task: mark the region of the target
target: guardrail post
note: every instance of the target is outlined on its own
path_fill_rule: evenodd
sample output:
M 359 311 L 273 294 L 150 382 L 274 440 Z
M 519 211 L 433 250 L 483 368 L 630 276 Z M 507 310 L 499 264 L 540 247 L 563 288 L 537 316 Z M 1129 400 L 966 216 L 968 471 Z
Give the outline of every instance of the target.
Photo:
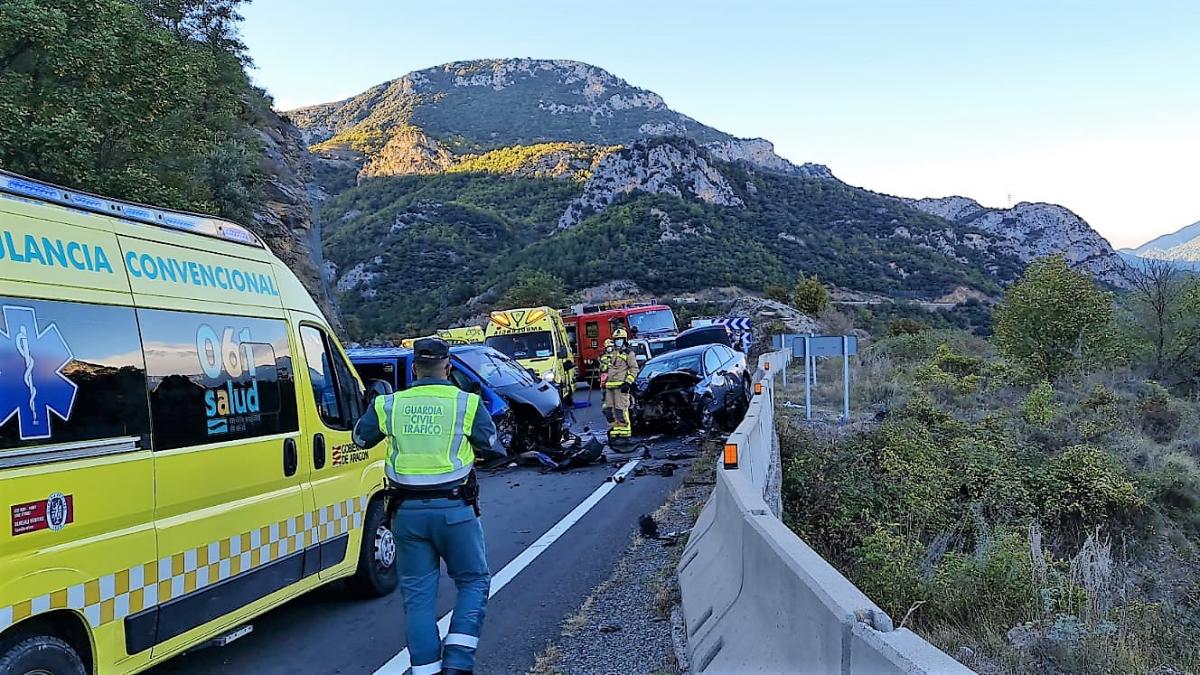
M 843 334 L 842 339 L 843 373 L 843 411 L 842 416 L 843 424 L 849 424 L 849 419 L 850 380 L 849 371 L 849 362 L 848 358 L 849 354 L 849 337 Z
M 805 374 L 805 401 L 806 421 L 811 421 L 812 417 L 811 410 L 811 387 L 815 382 L 812 371 L 812 367 L 815 362 L 811 354 L 811 341 L 808 335 L 804 337 L 805 351 L 805 364 L 804 368 Z

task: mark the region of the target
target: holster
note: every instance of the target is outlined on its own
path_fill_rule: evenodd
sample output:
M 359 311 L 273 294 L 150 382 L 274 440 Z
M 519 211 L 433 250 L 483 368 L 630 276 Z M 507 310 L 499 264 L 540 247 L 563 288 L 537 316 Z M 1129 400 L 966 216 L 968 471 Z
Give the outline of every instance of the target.
M 462 488 L 462 496 L 464 501 L 473 508 L 476 517 L 481 517 L 481 510 L 479 502 L 479 496 L 480 490 L 476 472 L 472 469 Z

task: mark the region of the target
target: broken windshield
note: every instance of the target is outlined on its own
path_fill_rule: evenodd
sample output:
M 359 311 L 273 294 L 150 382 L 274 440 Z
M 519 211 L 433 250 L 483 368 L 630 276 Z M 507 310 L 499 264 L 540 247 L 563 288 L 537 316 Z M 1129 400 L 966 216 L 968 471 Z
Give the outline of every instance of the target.
M 526 370 L 514 362 L 495 352 L 488 353 L 491 350 L 475 349 L 455 353 L 489 385 L 501 387 L 513 384 L 535 384 L 536 382 Z
M 702 352 L 693 353 L 675 356 L 660 357 L 646 364 L 641 373 L 646 377 L 650 378 L 658 374 L 675 371 L 689 371 L 697 375 L 702 375 L 703 371 L 701 363 Z

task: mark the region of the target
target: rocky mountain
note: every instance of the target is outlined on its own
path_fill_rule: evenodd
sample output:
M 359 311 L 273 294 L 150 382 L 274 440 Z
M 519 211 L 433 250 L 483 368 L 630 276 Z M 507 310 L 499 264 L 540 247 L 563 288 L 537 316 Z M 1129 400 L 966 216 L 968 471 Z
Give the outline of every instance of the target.
M 618 146 L 660 136 L 684 136 L 705 145 L 724 161 L 744 162 L 778 172 L 804 174 L 822 171 L 818 166 L 797 167 L 775 153 L 772 143 L 763 139 L 738 139 L 670 109 L 659 95 L 631 85 L 601 68 L 570 60 L 500 59 L 455 62 L 411 73 L 346 100 L 288 111 L 287 115 L 304 131 L 305 139 L 332 171 L 353 172 L 358 178 L 433 173 L 497 149 L 560 142 L 594 146 Z
M 1130 249 L 1122 249 L 1122 253 L 1143 258 L 1148 258 L 1190 263 L 1200 262 L 1200 220 L 1172 233 L 1160 236 L 1136 248 Z
M 1061 252 L 1072 266 L 1085 267 L 1098 279 L 1121 289 L 1129 285 L 1129 268 L 1110 244 L 1077 215 L 1065 207 L 1056 204 L 1022 202 L 1009 209 L 987 208 L 967 197 L 953 196 L 944 198 L 902 199 L 905 203 L 925 212 L 942 218 L 957 226 L 970 226 L 987 235 L 982 237 L 959 231 L 957 227 L 945 231 L 938 237 L 956 243 L 961 242 L 980 250 L 1011 255 L 1024 262 Z
M 458 62 L 414 72 L 346 100 L 288 112 L 316 157 L 316 179 L 332 196 L 321 209 L 326 280 L 334 286 L 355 338 L 414 333 L 485 312 L 521 276 L 535 269 L 560 278 L 567 292 L 593 288 L 620 278 L 650 293 L 689 293 L 726 285 L 759 290 L 810 273 L 840 287 L 909 298 L 938 298 L 959 288 L 994 296 L 1031 258 L 1060 250 L 1117 286 L 1121 281 L 1120 262 L 1107 243 L 1065 208 L 1027 203 L 1006 211 L 987 209 L 968 199 L 901 200 L 847 185 L 823 165 L 789 163 L 764 139 L 738 139 L 670 109 L 658 95 L 634 86 L 601 69 L 578 62 L 510 59 Z

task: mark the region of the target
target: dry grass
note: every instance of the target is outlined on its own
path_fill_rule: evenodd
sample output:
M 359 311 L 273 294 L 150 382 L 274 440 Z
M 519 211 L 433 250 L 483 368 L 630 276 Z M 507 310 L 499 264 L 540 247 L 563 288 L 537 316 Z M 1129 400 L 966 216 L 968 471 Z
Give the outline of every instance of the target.
M 562 675 L 559 666 L 562 656 L 559 648 L 555 646 L 551 646 L 536 657 L 534 665 L 527 671 L 527 675 Z

